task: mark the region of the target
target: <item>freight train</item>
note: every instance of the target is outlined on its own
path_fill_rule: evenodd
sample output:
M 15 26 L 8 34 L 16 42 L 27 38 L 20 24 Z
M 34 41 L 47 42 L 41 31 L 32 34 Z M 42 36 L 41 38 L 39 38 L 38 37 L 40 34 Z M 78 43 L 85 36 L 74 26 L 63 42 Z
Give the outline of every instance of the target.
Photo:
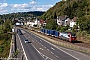
M 61 32 L 54 30 L 52 30 L 41 28 L 41 33 L 43 33 L 47 35 L 53 36 L 61 39 L 64 40 L 71 42 L 75 42 L 76 40 L 76 34 L 69 32 Z

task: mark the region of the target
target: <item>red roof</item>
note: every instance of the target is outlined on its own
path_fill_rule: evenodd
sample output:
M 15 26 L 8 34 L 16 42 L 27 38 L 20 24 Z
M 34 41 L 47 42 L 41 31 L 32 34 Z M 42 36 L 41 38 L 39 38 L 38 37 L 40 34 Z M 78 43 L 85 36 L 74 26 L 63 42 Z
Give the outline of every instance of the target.
M 40 20 L 40 23 L 44 23 L 44 20 Z

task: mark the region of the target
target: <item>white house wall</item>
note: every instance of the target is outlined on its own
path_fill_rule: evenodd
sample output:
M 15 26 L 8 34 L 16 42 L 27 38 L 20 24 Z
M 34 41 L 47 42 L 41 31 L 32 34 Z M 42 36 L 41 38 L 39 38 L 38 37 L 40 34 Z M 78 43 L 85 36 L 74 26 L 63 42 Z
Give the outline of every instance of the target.
M 70 23 L 70 27 L 74 27 L 72 26 L 76 25 L 76 22 L 72 21 Z

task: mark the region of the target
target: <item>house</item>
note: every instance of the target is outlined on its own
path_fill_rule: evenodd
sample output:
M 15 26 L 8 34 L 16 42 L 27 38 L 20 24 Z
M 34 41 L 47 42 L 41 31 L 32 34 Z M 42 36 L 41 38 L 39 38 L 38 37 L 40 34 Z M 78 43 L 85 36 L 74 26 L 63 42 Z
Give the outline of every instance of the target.
M 25 25 L 29 27 L 35 27 L 33 26 L 40 27 L 41 27 L 42 24 L 43 26 L 46 25 L 45 21 L 40 19 L 38 19 L 36 18 L 35 20 L 31 21 L 27 21 L 26 20 Z
M 70 24 L 70 20 L 68 16 L 66 15 L 62 16 L 58 16 L 57 19 L 57 24 L 61 26 L 66 26 Z
M 74 27 L 72 26 L 76 25 L 76 21 L 78 18 L 79 17 L 74 17 L 70 22 L 70 27 Z
M 65 26 L 70 25 L 68 26 L 73 27 L 75 24 L 76 26 L 76 21 L 78 18 L 79 17 L 75 17 L 72 19 L 68 19 L 70 18 L 66 15 L 62 16 L 58 16 L 57 19 L 57 24 L 60 26 Z

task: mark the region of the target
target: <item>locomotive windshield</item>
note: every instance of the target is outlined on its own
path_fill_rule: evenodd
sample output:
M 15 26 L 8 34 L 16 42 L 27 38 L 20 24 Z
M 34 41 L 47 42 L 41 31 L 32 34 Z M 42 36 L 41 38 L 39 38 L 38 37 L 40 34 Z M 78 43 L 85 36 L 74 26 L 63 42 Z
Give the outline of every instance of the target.
M 72 38 L 73 37 L 76 37 L 76 34 L 71 33 Z

